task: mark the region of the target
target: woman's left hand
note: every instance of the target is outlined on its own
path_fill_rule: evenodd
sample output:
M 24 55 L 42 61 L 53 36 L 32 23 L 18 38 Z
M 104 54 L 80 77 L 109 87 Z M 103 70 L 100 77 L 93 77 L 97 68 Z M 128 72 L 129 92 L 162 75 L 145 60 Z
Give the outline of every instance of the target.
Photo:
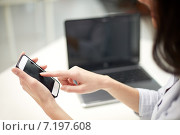
M 23 89 L 37 102 L 48 116 L 52 119 L 57 120 L 57 119 L 62 120 L 68 120 L 72 119 L 56 102 L 49 90 L 40 82 L 34 78 L 30 76 L 26 73 L 20 69 L 18 68 L 13 68 L 12 71 L 15 74 L 19 77 L 20 83 Z M 45 65 L 40 67 L 43 69 L 46 69 L 47 67 L 47 65 Z M 39 60 L 37 58 L 32 59 L 35 63 Z M 21 55 L 25 54 L 26 53 L 22 53 Z
M 23 89 L 38 103 L 41 107 L 46 104 L 47 104 L 47 102 L 54 100 L 54 99 L 50 92 L 44 85 L 34 78 L 30 76 L 26 73 L 20 69 L 16 68 L 14 68 L 13 67 L 12 72 L 15 74 L 19 77 L 20 83 Z M 36 63 L 38 60 L 38 58 L 33 58 L 35 59 L 31 59 Z M 47 67 L 47 65 L 45 65 L 40 67 L 43 69 L 46 69 Z M 24 54 L 23 52 L 22 54 Z

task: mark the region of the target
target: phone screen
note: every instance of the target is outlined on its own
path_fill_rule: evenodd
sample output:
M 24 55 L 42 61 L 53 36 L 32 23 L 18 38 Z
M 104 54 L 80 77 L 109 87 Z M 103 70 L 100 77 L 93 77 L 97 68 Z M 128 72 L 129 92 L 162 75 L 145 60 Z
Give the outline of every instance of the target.
M 19 63 L 15 66 L 21 69 L 25 72 L 32 77 L 36 79 L 46 86 L 55 98 L 56 97 L 57 97 L 59 90 L 60 85 L 59 82 L 54 79 L 55 78 L 49 77 L 44 77 L 39 74 L 42 72 L 46 72 L 41 68 L 28 57 L 29 56 L 23 55 L 18 62 Z
M 28 59 L 28 60 L 24 68 L 24 72 L 25 72 L 31 76 L 32 77 L 36 79 L 45 85 L 50 91 L 51 93 L 54 85 L 54 80 L 50 77 L 43 77 L 39 75 L 41 74 L 39 73 L 44 72 L 39 68 L 32 62 Z

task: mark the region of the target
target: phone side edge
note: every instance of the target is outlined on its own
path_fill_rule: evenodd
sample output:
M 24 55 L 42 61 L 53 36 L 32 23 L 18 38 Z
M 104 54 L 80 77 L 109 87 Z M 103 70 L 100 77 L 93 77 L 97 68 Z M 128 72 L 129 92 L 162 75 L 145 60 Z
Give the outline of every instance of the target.
M 54 78 L 54 83 L 52 91 L 52 94 L 54 98 L 58 97 L 60 87 L 60 83 L 55 79 Z

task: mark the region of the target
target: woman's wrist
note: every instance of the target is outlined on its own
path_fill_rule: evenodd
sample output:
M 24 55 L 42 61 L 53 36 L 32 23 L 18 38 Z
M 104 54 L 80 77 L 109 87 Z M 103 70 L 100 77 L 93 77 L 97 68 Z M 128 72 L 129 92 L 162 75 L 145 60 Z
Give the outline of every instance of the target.
M 44 103 L 41 105 L 40 105 L 46 114 L 52 119 L 57 119 L 55 118 L 54 117 L 54 113 L 56 109 L 58 106 L 55 100 L 56 99 L 50 99 L 46 102 L 42 102 Z
M 45 111 L 47 111 L 51 109 L 51 108 L 55 106 L 56 102 L 54 98 L 51 98 L 47 99 L 47 100 L 40 103 L 41 108 Z
M 109 91 L 111 88 L 111 86 L 114 80 L 110 77 L 106 75 L 104 75 L 102 81 L 103 79 L 102 85 L 102 89 L 103 89 L 108 92 L 109 92 Z
M 139 112 L 139 94 L 138 90 L 132 87 L 126 85 L 111 78 L 107 76 L 104 77 L 103 89 L 113 96 L 113 97 L 117 99 L 121 102 L 125 104 L 131 108 L 136 112 Z
M 110 77 L 105 75 L 104 77 L 103 86 L 102 84 L 103 88 L 101 89 L 103 89 L 109 93 L 113 93 L 111 92 L 116 91 L 123 87 L 123 84 L 115 80 Z
M 56 102 L 54 98 L 53 99 L 49 99 L 48 101 L 43 103 L 41 106 L 44 111 L 51 119 L 56 120 L 72 120 L 72 118 L 65 112 L 64 111 Z

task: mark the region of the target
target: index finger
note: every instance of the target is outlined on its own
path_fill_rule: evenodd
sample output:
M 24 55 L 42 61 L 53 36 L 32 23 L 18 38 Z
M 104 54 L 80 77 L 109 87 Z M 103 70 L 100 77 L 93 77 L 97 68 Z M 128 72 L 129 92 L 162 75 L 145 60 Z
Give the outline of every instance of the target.
M 41 76 L 48 77 L 58 77 L 63 76 L 70 77 L 70 73 L 67 71 L 69 70 L 65 71 L 58 71 L 48 72 L 44 72 L 40 73 Z

